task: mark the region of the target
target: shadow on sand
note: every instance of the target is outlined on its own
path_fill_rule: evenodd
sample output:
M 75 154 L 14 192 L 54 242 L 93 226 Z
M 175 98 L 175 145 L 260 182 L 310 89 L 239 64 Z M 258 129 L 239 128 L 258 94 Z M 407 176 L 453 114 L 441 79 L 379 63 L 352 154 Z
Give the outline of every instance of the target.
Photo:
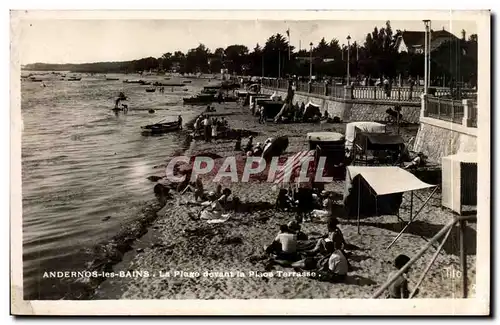
M 405 232 L 411 234 L 424 237 L 430 239 L 438 233 L 443 227 L 443 225 L 437 225 L 428 223 L 424 221 L 417 220 L 412 222 Z M 448 254 L 452 254 L 458 256 L 460 251 L 459 245 L 460 241 L 460 231 L 458 226 L 454 226 L 446 242 L 443 247 L 443 250 Z M 477 231 L 469 227 L 466 227 L 465 234 L 465 250 L 467 255 L 475 255 L 477 250 Z M 367 222 L 361 221 L 359 226 L 370 226 L 389 230 L 398 233 L 402 230 L 405 224 L 403 223 L 389 223 Z M 356 224 L 355 220 L 347 223 L 352 224 Z

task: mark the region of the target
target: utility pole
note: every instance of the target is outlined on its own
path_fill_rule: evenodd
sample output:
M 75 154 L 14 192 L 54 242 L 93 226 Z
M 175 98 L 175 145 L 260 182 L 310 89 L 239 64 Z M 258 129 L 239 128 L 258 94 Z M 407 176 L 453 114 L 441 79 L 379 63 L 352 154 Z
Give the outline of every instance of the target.
M 312 42 L 308 45 L 310 45 L 310 82 L 312 82 L 312 48 L 313 44 Z
M 279 60 L 278 64 L 279 62 L 278 67 L 278 79 L 282 78 L 281 77 L 281 51 L 279 48 L 278 53 L 278 58 L 279 59 L 278 62 Z
M 429 39 L 428 41 L 429 26 L 430 20 L 424 20 L 425 27 L 425 31 L 424 36 L 425 34 L 424 41 L 424 94 L 428 95 L 429 79 L 429 75 L 428 60 L 429 56 L 428 51 L 429 53 Z
M 348 44 L 347 47 L 347 85 L 350 85 L 350 40 L 351 38 L 348 34 L 347 39 Z

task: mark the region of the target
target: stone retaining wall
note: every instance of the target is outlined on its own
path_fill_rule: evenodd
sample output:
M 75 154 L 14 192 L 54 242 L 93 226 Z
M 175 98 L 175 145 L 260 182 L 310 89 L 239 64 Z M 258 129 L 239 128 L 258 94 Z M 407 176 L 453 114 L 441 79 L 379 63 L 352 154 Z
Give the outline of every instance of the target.
M 394 109 L 395 104 L 382 101 L 358 100 L 344 100 L 334 99 L 330 97 L 300 92 L 296 92 L 294 99 L 294 104 L 298 102 L 299 106 L 303 101 L 306 105 L 309 101 L 319 106 L 321 112 L 327 110 L 330 116 L 338 116 L 343 122 L 362 121 L 383 121 L 386 116 L 386 110 L 390 108 Z M 407 103 L 402 106 L 403 121 L 414 124 L 419 123 L 420 109 L 420 103 Z M 279 96 L 286 98 L 286 92 L 278 90 L 263 88 L 262 91 L 265 94 L 271 94 L 275 92 Z

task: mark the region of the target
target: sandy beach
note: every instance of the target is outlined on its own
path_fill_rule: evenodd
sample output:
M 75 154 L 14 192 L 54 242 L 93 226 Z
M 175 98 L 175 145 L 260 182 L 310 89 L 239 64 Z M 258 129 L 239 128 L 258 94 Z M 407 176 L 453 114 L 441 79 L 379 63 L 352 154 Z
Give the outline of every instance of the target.
M 294 220 L 295 212 L 278 212 L 272 208 L 277 196 L 268 182 L 231 183 L 228 179 L 222 179 L 223 186 L 228 187 L 249 207 L 246 212 L 235 213 L 228 221 L 216 225 L 190 219 L 187 213 L 200 208 L 188 206 L 186 202 L 194 200 L 192 194 L 173 193 L 173 198 L 157 212 L 157 216 L 147 230 L 146 234 L 132 244 L 133 249 L 124 255 L 122 261 L 113 267 L 114 272 L 123 272 L 126 276 L 106 279 L 94 293 L 94 299 L 242 299 L 265 298 L 285 299 L 302 298 L 369 298 L 387 279 L 390 272 L 394 270 L 393 261 L 399 253 L 413 257 L 427 242 L 453 217 L 450 212 L 441 208 L 439 191 L 421 212 L 417 219 L 390 249 L 386 249 L 404 225 L 394 216 L 385 216 L 365 218 L 361 220 L 361 233 L 358 235 L 356 220 L 338 215 L 341 229 L 347 242 L 360 248 L 352 251 L 350 261 L 352 268 L 345 283 L 335 284 L 312 279 L 291 269 L 275 265 L 267 268 L 268 257 L 262 248 L 274 239 L 281 224 Z M 232 128 L 258 132 L 253 143 L 264 142 L 267 137 L 288 136 L 290 142 L 285 155 L 290 156 L 299 151 L 308 149 L 305 133 L 316 131 L 333 131 L 343 133 L 346 124 L 313 124 L 309 123 L 291 124 L 259 124 L 256 117 L 252 116 L 247 108 L 235 103 L 214 105 L 218 113 L 224 113 Z M 451 234 L 434 264 L 421 285 L 417 298 L 446 298 L 461 297 L 461 280 L 457 274 L 460 269 L 457 227 Z M 210 152 L 225 157 L 234 156 L 235 140 L 219 140 L 208 143 L 198 140 L 191 142 L 184 155 L 190 156 Z M 474 296 L 476 252 L 476 223 L 467 223 L 467 258 L 469 269 L 470 297 Z M 432 247 L 413 265 L 410 274 L 410 291 L 436 250 Z M 325 222 L 304 222 L 301 229 L 310 237 L 319 236 L 327 232 Z M 400 217 L 408 221 L 409 195 L 404 194 Z M 344 182 L 336 181 L 325 187 L 339 195 L 343 194 Z M 422 204 L 422 200 L 431 192 L 424 190 L 417 193 L 419 198 L 415 199 L 415 212 Z M 159 166 L 150 174 L 162 177 L 168 161 Z M 404 139 L 416 134 L 417 126 L 405 128 L 403 135 Z M 215 190 L 217 184 L 204 177 L 205 190 Z M 155 183 L 151 183 L 151 196 Z M 247 141 L 246 137 L 242 142 L 243 147 Z

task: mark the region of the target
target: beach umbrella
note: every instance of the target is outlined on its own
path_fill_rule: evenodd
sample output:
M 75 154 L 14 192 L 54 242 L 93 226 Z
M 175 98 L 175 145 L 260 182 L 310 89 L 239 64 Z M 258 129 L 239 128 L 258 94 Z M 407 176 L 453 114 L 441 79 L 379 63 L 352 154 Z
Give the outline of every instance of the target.
M 266 147 L 262 154 L 262 157 L 266 160 L 270 159 L 274 156 L 279 156 L 283 153 L 284 153 L 287 148 L 289 144 L 289 140 L 287 136 L 283 136 L 275 139 L 271 142 L 271 144 Z

